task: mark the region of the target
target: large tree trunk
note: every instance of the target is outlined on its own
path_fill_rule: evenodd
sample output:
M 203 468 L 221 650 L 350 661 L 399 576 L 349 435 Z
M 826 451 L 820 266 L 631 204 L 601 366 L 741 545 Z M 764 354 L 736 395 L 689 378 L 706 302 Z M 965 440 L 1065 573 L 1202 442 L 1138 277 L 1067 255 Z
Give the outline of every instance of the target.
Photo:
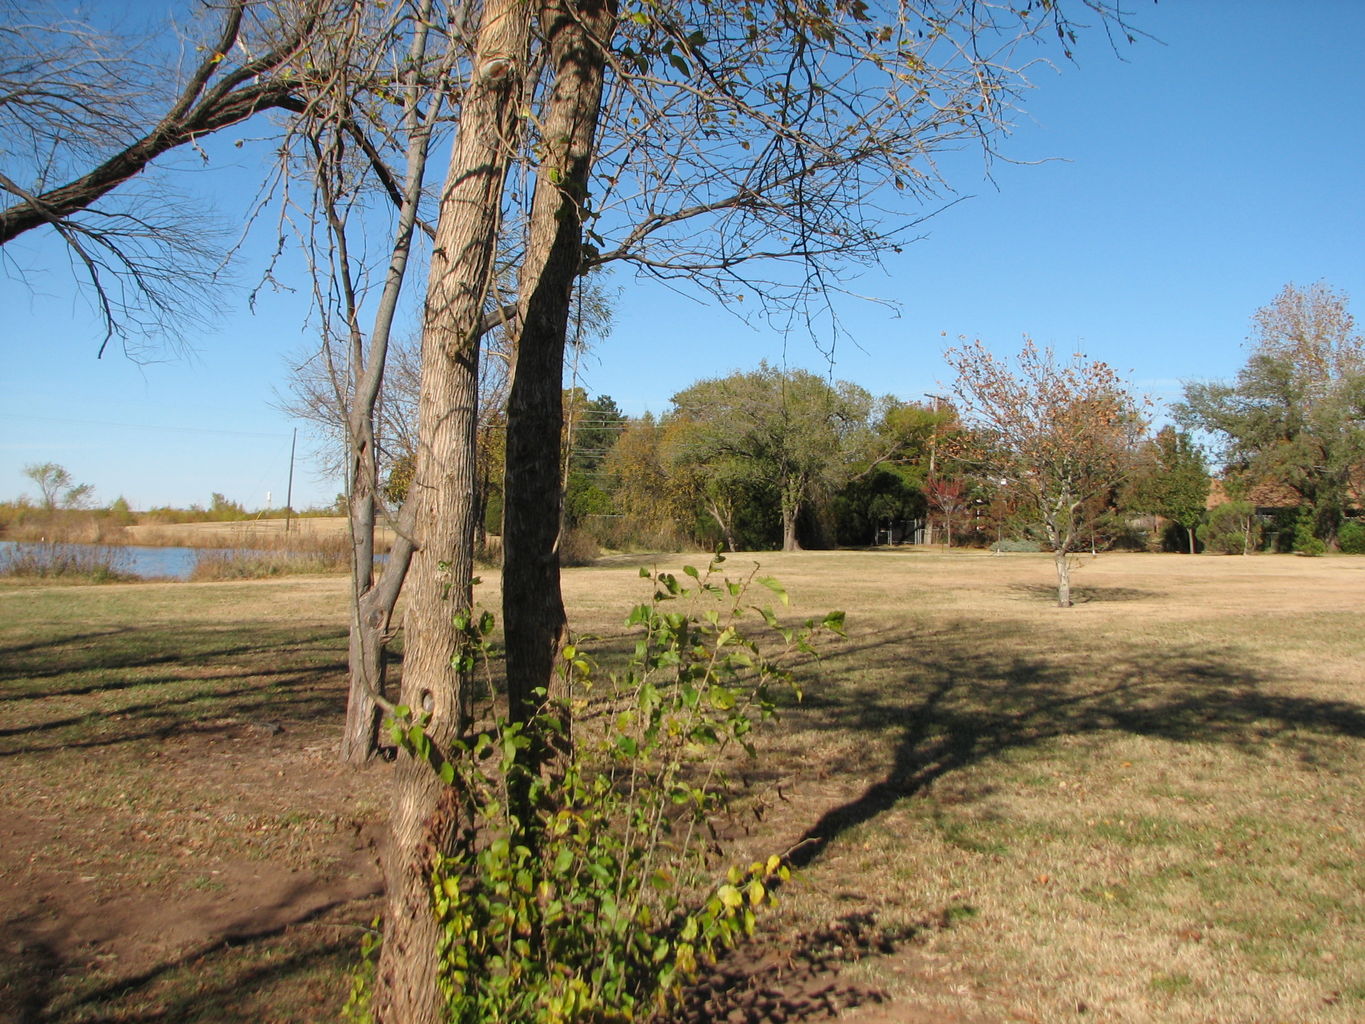
M 783 485 L 781 500 L 781 510 L 783 533 L 783 551 L 790 552 L 801 550 L 797 532 L 797 526 L 802 506 L 800 485 L 788 482 Z
M 406 644 L 401 703 L 427 718 L 426 735 L 442 753 L 467 729 L 469 693 L 454 666 L 465 639 L 452 618 L 471 606 L 479 335 L 484 303 L 494 279 L 494 260 L 506 174 L 515 147 L 529 42 L 530 10 L 518 0 L 486 0 L 439 217 L 425 311 L 417 461 L 413 483 L 415 555 L 407 583 Z M 390 840 L 385 852 L 385 934 L 378 965 L 373 1003 L 374 1018 L 383 1024 L 433 1024 L 443 1017 L 436 958 L 437 932 L 431 901 L 431 874 L 437 855 L 450 849 L 458 832 L 461 803 L 457 790 L 442 783 L 429 765 L 401 752 L 396 769 Z
M 519 288 L 519 338 L 514 352 L 508 410 L 503 536 L 503 598 L 509 715 L 513 721 L 527 721 L 541 703 L 537 689 L 554 690 L 555 662 L 567 624 L 560 589 L 558 549 L 562 496 L 560 453 L 563 424 L 563 358 L 572 293 L 582 262 L 582 225 L 604 77 L 605 51 L 616 18 L 617 0 L 543 0 L 538 17 L 549 48 L 553 87 L 543 109 L 541 155 Z
M 792 552 L 801 550 L 796 530 L 797 514 L 798 510 L 784 506 L 782 510 L 783 528 L 783 551 Z

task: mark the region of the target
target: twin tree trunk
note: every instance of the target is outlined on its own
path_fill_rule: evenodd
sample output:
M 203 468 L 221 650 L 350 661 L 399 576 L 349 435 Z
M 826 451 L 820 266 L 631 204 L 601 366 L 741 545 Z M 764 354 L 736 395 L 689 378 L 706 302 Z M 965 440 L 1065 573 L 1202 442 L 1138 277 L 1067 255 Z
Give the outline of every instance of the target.
M 463 641 L 450 620 L 470 606 L 474 526 L 479 322 L 493 278 L 502 191 L 518 129 L 533 7 L 513 0 L 487 0 L 476 44 L 475 79 L 465 98 L 441 210 L 426 309 L 417 468 L 416 553 L 407 586 L 406 647 L 401 704 L 431 714 L 426 734 L 443 751 L 468 728 L 467 688 L 451 666 Z M 616 0 L 546 0 L 536 12 L 555 79 L 541 110 L 542 155 L 520 282 L 519 324 L 508 416 L 503 578 L 509 714 L 524 721 L 539 706 L 538 688 L 550 686 L 565 627 L 558 568 L 563 351 L 573 284 L 581 268 L 581 234 L 607 50 L 617 11 Z M 372 1008 L 380 1024 L 429 1024 L 443 1016 L 437 981 L 437 938 L 430 891 L 433 860 L 456 840 L 462 806 L 456 789 L 443 785 L 429 766 L 400 753 L 385 870 L 385 929 Z
M 429 718 L 425 729 L 434 746 L 443 751 L 467 730 L 469 693 L 453 666 L 465 639 L 452 622 L 455 615 L 471 607 L 479 341 L 484 303 L 493 283 L 504 184 L 520 133 L 519 116 L 529 52 L 531 10 L 517 0 L 485 0 L 475 44 L 471 75 L 441 202 L 425 309 L 419 417 L 420 433 L 413 487 L 415 555 L 407 583 L 406 646 L 400 703 Z M 450 850 L 460 826 L 461 805 L 456 789 L 444 785 L 429 765 L 400 751 L 384 866 L 385 888 L 384 932 L 372 1006 L 375 1020 L 389 1024 L 429 1024 L 443 1017 L 436 962 L 437 931 L 431 903 L 431 875 L 437 855 Z

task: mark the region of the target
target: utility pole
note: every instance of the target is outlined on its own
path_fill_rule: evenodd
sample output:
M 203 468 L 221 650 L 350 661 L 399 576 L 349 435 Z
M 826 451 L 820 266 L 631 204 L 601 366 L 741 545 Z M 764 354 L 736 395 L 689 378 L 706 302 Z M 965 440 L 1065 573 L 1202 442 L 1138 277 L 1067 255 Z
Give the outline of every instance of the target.
M 294 428 L 291 440 L 291 448 L 288 477 L 286 504 L 285 527 L 285 533 L 288 534 L 290 529 L 292 513 L 292 487 L 297 436 L 297 428 Z

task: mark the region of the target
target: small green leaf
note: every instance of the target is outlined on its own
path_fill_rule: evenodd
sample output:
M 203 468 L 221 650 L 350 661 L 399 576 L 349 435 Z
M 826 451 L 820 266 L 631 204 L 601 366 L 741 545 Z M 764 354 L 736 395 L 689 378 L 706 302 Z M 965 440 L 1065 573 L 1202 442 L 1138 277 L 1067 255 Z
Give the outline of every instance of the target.
M 787 593 L 783 587 L 773 577 L 760 577 L 758 582 L 778 596 L 779 599 L 784 606 L 789 605 L 789 598 Z

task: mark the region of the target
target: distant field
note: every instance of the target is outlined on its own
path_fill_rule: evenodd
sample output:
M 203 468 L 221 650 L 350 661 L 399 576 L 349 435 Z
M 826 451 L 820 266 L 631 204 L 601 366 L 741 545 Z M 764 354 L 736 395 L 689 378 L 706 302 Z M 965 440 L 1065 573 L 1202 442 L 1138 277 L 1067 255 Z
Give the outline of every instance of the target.
M 789 708 L 752 766 L 744 822 L 718 825 L 730 856 L 787 851 L 800 868 L 757 944 L 700 989 L 691 1019 L 773 1023 L 842 1018 L 863 1024 L 1080 1020 L 1345 1024 L 1365 1017 L 1365 629 L 1365 557 L 1110 555 L 1078 560 L 1075 608 L 1055 609 L 1048 556 L 900 550 L 732 556 L 725 568 L 744 573 L 756 559 L 791 592 L 790 620 L 844 608 L 850 636 L 800 672 L 805 701 Z M 332 764 L 344 703 L 344 580 L 309 578 L 253 582 L 85 587 L 0 587 L 0 877 L 0 1017 L 54 1022 L 332 1020 L 377 881 L 369 845 L 380 832 L 388 767 L 353 774 Z M 600 648 L 620 648 L 628 606 L 648 597 L 636 570 L 646 556 L 613 556 L 611 564 L 565 572 L 565 594 L 576 629 L 601 635 Z M 484 585 L 481 601 L 497 609 L 497 587 Z M 661 556 L 663 568 L 705 559 Z
M 239 521 L 173 524 L 139 524 L 124 528 L 125 543 L 158 546 L 213 547 L 266 547 L 281 546 L 288 542 L 328 543 L 345 541 L 348 537 L 348 520 L 345 516 L 283 519 L 259 519 Z M 377 542 L 386 550 L 393 540 L 392 530 L 381 527 L 377 532 Z

